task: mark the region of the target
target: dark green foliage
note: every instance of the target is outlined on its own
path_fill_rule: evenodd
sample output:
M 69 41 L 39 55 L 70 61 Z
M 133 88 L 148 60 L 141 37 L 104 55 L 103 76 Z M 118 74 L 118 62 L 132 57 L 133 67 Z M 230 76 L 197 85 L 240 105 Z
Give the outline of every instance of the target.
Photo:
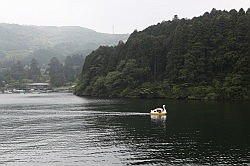
M 38 62 L 37 63 L 36 59 L 33 58 L 30 63 L 29 75 L 29 79 L 33 80 L 34 82 L 38 82 L 40 81 L 41 73 Z
M 21 80 L 27 77 L 27 73 L 25 69 L 24 68 L 23 63 L 22 65 L 21 61 L 17 61 L 11 68 L 10 74 L 11 72 L 11 77 L 12 79 L 20 81 Z
M 66 57 L 64 65 L 60 63 L 60 61 L 55 57 L 54 57 L 50 60 L 49 67 L 49 73 L 50 81 L 51 85 L 56 87 L 65 85 L 67 83 L 72 83 L 76 80 L 80 73 L 83 65 L 84 59 L 83 55 L 79 54 L 74 54 L 76 55 L 68 56 Z
M 54 57 L 50 60 L 49 67 L 49 73 L 50 81 L 51 85 L 55 87 L 62 86 L 65 84 L 65 79 L 64 75 L 63 66 L 60 62 L 56 57 Z
M 76 94 L 81 95 L 107 96 L 110 97 L 158 97 L 177 98 L 200 99 L 249 99 L 250 73 L 249 59 L 250 57 L 250 17 L 249 8 L 246 13 L 242 8 L 238 13 L 236 10 L 224 11 L 214 9 L 209 13 L 207 12 L 203 15 L 190 20 L 184 19 L 179 19 L 177 14 L 172 21 L 166 21 L 150 27 L 140 32 L 134 31 L 125 44 L 121 43 L 115 47 L 101 47 L 87 56 L 80 79 L 76 90 Z
M 21 85 L 33 82 L 37 82 L 41 80 L 42 77 L 39 65 L 35 59 L 32 59 L 29 65 L 25 65 L 20 61 L 11 61 L 7 63 L 3 63 L 0 67 L 0 86 L 7 88 L 9 87 L 16 88 L 26 87 Z
M 78 77 L 81 71 L 83 65 L 84 59 L 83 55 L 79 54 L 78 54 L 71 56 L 67 56 L 65 60 L 64 68 L 65 80 L 67 82 L 74 82 Z

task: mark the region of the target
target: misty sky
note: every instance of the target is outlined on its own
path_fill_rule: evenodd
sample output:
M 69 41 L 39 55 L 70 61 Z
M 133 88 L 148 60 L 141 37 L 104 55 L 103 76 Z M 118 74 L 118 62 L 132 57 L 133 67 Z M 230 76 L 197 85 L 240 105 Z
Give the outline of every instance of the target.
M 80 26 L 92 29 L 99 32 L 112 33 L 114 24 L 114 33 L 132 33 L 134 29 L 141 30 L 149 26 L 165 20 L 171 20 L 176 13 L 181 18 L 191 18 L 195 16 L 199 16 L 208 11 L 210 12 L 212 8 L 223 10 L 227 10 L 234 9 L 238 10 L 242 8 L 246 10 L 250 7 L 250 0 L 0 0 L 0 23 L 13 23 L 29 25 L 42 25 L 65 26 Z

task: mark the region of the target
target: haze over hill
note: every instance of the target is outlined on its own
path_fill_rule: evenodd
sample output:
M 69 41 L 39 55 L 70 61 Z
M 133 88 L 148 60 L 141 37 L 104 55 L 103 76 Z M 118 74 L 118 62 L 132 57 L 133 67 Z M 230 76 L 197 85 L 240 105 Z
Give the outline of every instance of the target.
M 81 51 L 85 54 L 87 54 L 101 45 L 113 45 L 117 44 L 121 40 L 126 40 L 130 34 L 111 34 L 99 33 L 93 30 L 81 27 L 73 26 L 64 26 L 60 27 L 52 26 L 42 26 L 24 25 L 12 24 L 0 23 L 0 56 L 1 62 L 8 60 L 18 59 L 19 60 L 29 60 L 34 57 L 41 63 L 47 63 L 51 57 L 55 56 L 61 59 L 70 54 Z

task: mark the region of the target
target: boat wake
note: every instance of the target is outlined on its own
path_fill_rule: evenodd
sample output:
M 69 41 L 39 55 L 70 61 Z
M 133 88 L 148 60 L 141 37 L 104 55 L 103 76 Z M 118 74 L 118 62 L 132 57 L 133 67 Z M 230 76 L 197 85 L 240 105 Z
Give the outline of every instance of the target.
M 145 113 L 131 112 L 106 112 L 96 111 L 94 112 L 88 112 L 88 113 L 100 115 L 111 116 L 141 116 L 150 115 L 149 113 Z

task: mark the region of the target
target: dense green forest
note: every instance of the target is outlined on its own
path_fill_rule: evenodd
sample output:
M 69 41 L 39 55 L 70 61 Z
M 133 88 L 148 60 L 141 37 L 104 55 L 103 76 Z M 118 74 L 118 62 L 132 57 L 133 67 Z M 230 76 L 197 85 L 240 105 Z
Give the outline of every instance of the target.
M 78 95 L 89 95 L 103 97 L 153 97 L 187 99 L 216 99 L 227 100 L 250 99 L 250 94 L 249 90 L 250 82 L 250 68 L 249 64 L 250 54 L 250 8 L 246 12 L 242 9 L 238 10 L 223 11 L 214 9 L 210 13 L 206 12 L 201 16 L 190 19 L 179 19 L 176 14 L 172 21 L 165 21 L 149 27 L 142 31 L 135 30 L 130 36 L 126 43 L 120 42 L 116 47 L 101 47 L 94 51 L 86 57 L 80 80 L 74 92 Z

